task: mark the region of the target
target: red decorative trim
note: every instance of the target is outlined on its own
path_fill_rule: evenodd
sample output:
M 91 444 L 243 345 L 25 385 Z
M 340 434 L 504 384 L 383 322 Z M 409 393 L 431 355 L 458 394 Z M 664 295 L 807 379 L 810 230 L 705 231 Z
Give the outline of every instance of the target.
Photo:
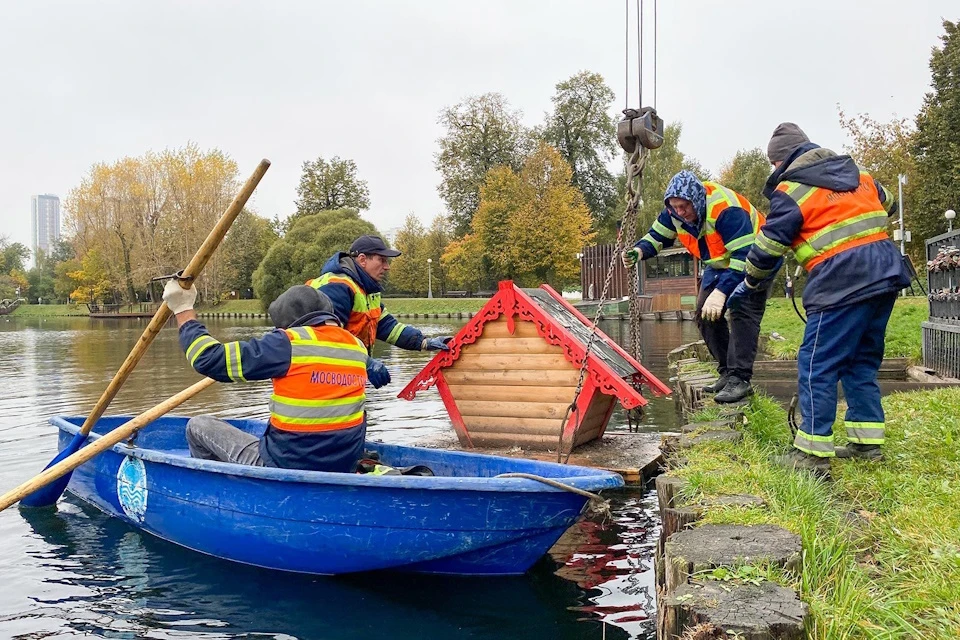
M 647 370 L 644 366 L 613 340 L 605 340 L 606 344 L 615 350 L 639 372 L 635 377 L 641 377 L 640 382 L 647 384 L 653 393 L 657 395 L 668 395 L 672 394 L 672 389 Z M 594 323 L 548 285 L 544 284 L 540 287 L 548 292 L 590 329 L 594 328 Z
M 455 401 L 442 373 L 438 372 L 436 378 L 436 383 L 437 389 L 448 413 L 456 433 L 461 444 L 470 448 L 474 448 L 472 442 L 468 429 L 466 427 Z
M 418 392 L 439 384 L 442 369 L 452 365 L 459 357 L 463 345 L 474 343 L 481 336 L 486 323 L 505 315 L 512 334 L 516 317 L 533 323 L 539 335 L 548 343 L 562 347 L 565 359 L 577 368 L 581 367 L 585 356 L 585 348 L 576 337 L 559 324 L 534 301 L 511 281 L 502 281 L 494 297 L 457 334 L 449 343 L 450 351 L 438 353 L 407 385 L 397 396 L 411 401 Z M 625 410 L 647 405 L 647 401 L 634 387 L 632 381 L 622 379 L 601 359 L 590 353 L 588 367 L 588 383 L 604 394 L 616 396 Z M 643 367 L 613 341 L 607 341 L 611 346 L 637 368 L 639 377 L 655 392 L 669 394 L 671 390 Z M 593 324 L 549 286 L 543 284 L 542 288 L 572 312 L 590 328 Z M 456 407 L 451 398 L 448 411 Z

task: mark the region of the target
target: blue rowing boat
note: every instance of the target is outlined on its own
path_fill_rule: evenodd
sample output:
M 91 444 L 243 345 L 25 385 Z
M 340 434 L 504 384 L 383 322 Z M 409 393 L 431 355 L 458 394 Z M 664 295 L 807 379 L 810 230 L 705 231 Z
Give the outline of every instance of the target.
M 532 474 L 591 492 L 623 486 L 621 476 L 601 470 L 520 459 L 368 442 L 367 449 L 378 453 L 382 462 L 395 468 L 426 464 L 436 476 L 404 476 L 318 472 L 246 466 L 191 458 L 185 440 L 186 417 L 166 416 L 139 431 L 133 443 L 118 444 L 76 469 L 67 488 L 75 496 L 138 528 L 183 547 L 228 560 L 278 570 L 316 574 L 338 574 L 381 569 L 471 575 L 520 575 L 533 565 L 580 516 L 587 498 L 531 479 L 494 477 L 506 473 Z M 59 448 L 64 448 L 78 431 L 84 417 L 54 417 L 49 421 L 59 429 Z M 99 419 L 90 436 L 91 442 L 130 418 L 118 416 Z M 266 427 L 265 421 L 235 420 L 232 424 L 259 437 Z

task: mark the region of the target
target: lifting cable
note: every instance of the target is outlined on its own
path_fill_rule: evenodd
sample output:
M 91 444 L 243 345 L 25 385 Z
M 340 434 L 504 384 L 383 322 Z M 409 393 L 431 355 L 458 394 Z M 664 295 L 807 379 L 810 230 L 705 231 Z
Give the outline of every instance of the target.
M 634 0 L 636 9 L 638 108 L 631 108 L 629 100 L 630 76 L 629 68 L 630 48 L 630 0 L 625 0 L 625 100 L 624 117 L 617 125 L 617 139 L 626 154 L 626 204 L 623 217 L 618 227 L 617 238 L 597 304 L 597 309 L 585 351 L 574 396 L 562 419 L 558 442 L 557 461 L 561 462 L 564 446 L 564 435 L 569 419 L 575 415 L 578 429 L 582 416 L 578 405 L 599 323 L 603 318 L 603 308 L 616 267 L 626 247 L 632 247 L 636 241 L 637 216 L 641 203 L 642 172 L 650 150 L 658 148 L 663 144 L 663 122 L 656 114 L 656 14 L 657 0 L 652 0 L 654 5 L 653 82 L 654 107 L 642 107 L 643 73 L 643 18 L 644 0 Z M 629 274 L 629 294 L 631 346 L 629 350 L 634 359 L 640 360 L 639 268 Z M 569 448 L 564 462 L 568 461 L 577 435 L 575 430 L 568 444 Z M 628 411 L 628 419 L 632 430 L 635 415 Z M 640 383 L 635 375 L 631 382 L 636 386 Z

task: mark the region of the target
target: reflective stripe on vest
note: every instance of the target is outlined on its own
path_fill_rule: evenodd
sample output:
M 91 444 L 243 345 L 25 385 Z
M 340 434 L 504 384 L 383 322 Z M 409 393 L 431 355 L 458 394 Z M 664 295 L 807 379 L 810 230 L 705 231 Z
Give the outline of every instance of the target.
M 715 268 L 721 269 L 732 268 L 742 272 L 745 266 L 743 262 L 736 260 L 731 262 L 730 257 L 733 251 L 752 244 L 759 229 L 765 222 L 765 217 L 742 195 L 715 182 L 703 181 L 707 193 L 706 206 L 707 210 L 703 228 L 700 237 L 705 239 L 708 255 L 702 256 L 700 250 L 699 239 L 686 232 L 682 227 L 677 230 L 677 237 L 690 253 L 699 258 L 705 263 Z M 716 223 L 721 213 L 730 206 L 739 207 L 748 212 L 752 223 L 753 233 L 734 240 L 729 245 L 725 245 L 720 235 L 716 230 Z
M 776 189 L 786 194 L 798 205 L 803 217 L 803 224 L 797 237 L 792 246 L 797 261 L 808 271 L 824 260 L 854 247 L 888 239 L 888 219 L 886 210 L 880 201 L 875 182 L 869 174 L 861 172 L 859 185 L 855 190 L 844 192 L 789 181 L 781 182 Z
M 352 278 L 340 274 L 328 273 L 316 279 L 308 280 L 306 284 L 318 289 L 327 284 L 342 284 L 350 288 L 353 294 L 352 308 L 346 327 L 348 331 L 361 340 L 368 349 L 372 347 L 376 340 L 378 322 L 381 315 L 381 292 L 376 292 L 368 295 Z
M 273 393 L 270 400 L 271 423 L 274 427 L 285 431 L 304 432 L 332 431 L 349 428 L 362 424 L 364 417 L 367 351 L 357 338 L 340 327 L 330 326 L 298 327 L 285 330 L 291 344 L 291 364 L 286 375 L 273 380 Z

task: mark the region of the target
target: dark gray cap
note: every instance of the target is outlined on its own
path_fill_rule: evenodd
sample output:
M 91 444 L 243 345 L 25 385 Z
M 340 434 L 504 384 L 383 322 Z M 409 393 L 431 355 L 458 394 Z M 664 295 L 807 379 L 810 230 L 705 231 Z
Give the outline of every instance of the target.
M 767 152 L 767 156 L 770 162 L 773 163 L 785 161 L 796 148 L 803 144 L 811 142 L 806 134 L 794 123 L 786 122 L 778 125 L 775 130 L 769 142 Z
M 372 235 L 363 235 L 356 239 L 351 246 L 349 251 L 351 255 L 356 256 L 360 254 L 368 255 L 373 254 L 389 257 L 396 257 L 401 255 L 400 251 L 389 249 L 380 237 Z
M 268 314 L 276 327 L 284 329 L 291 327 L 298 320 L 314 312 L 325 311 L 333 313 L 333 304 L 325 294 L 308 285 L 295 285 L 288 289 L 269 305 Z

